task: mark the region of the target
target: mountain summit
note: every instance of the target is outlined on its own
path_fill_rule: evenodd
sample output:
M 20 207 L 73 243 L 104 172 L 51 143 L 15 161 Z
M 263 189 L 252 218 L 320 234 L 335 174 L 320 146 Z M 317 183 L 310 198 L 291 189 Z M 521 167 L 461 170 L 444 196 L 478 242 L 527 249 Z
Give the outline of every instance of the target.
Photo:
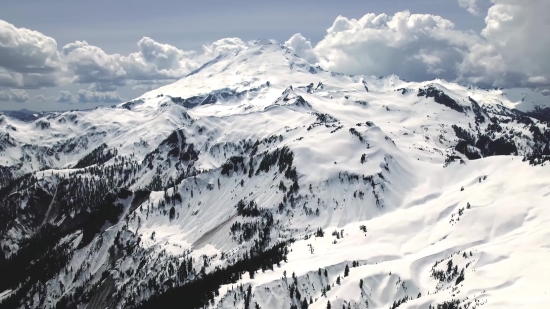
M 262 39 L 242 52 L 221 54 L 173 84 L 145 93 L 137 99 L 108 108 L 41 114 L 29 120 L 0 114 L 0 307 L 50 308 L 285 308 L 359 308 L 506 308 L 526 305 L 543 308 L 550 300 L 543 290 L 550 282 L 543 275 L 548 269 L 548 203 L 550 175 L 548 169 L 550 135 L 547 98 L 527 89 L 479 89 L 445 81 L 407 82 L 396 77 L 350 76 L 324 70 L 307 62 L 276 42 Z

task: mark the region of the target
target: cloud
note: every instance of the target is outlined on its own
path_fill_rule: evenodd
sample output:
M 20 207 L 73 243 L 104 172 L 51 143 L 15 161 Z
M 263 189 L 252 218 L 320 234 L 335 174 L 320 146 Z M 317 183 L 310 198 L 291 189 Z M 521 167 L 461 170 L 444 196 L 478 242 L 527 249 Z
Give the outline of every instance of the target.
M 39 32 L 23 28 L 18 28 L 13 25 L 0 19 L 0 86 L 19 88 L 37 88 L 54 86 L 59 83 L 58 73 L 63 67 L 61 57 L 57 48 L 57 44 L 54 39 Z
M 300 56 L 308 61 L 315 64 L 318 60 L 316 55 L 313 51 L 311 42 L 304 37 L 299 33 L 293 35 L 290 39 L 285 42 L 283 45 L 290 49 L 296 54 Z
M 550 53 L 550 38 L 547 34 L 550 30 L 550 20 L 546 15 L 550 8 L 550 2 L 541 0 L 526 1 L 514 0 L 492 0 L 493 5 L 489 9 L 485 20 L 486 26 L 481 33 L 482 40 L 476 44 L 470 45 L 468 51 L 459 67 L 459 80 L 464 80 L 474 84 L 483 84 L 504 87 L 550 87 L 550 61 L 547 60 Z
M 546 15 L 550 10 L 550 0 L 491 0 L 486 2 L 491 5 L 485 18 L 486 26 L 481 33 L 457 30 L 451 21 L 436 15 L 424 14 L 412 14 L 408 11 L 398 12 L 393 15 L 379 14 L 366 14 L 358 20 L 339 16 L 327 30 L 324 38 L 315 45 L 298 32 L 287 40 L 284 45 L 313 64 L 318 64 L 327 69 L 348 74 L 360 74 L 380 76 L 395 74 L 406 80 L 422 81 L 437 78 L 483 86 L 516 87 L 550 87 L 550 63 L 547 56 L 550 52 L 550 21 Z M 82 95 L 82 100 L 115 100 L 117 87 L 130 86 L 137 89 L 154 87 L 172 82 L 184 76 L 205 62 L 223 53 L 238 53 L 251 45 L 237 38 L 225 38 L 204 46 L 202 50 L 194 51 L 185 50 L 144 37 L 137 42 L 136 51 L 125 55 L 107 52 L 84 41 L 76 41 L 58 49 L 55 40 L 38 32 L 16 27 L 0 20 L 0 86 L 17 89 L 49 87 L 74 83 L 90 86 Z M 480 14 L 481 0 L 458 0 L 458 4 L 475 14 Z M 59 95 L 62 101 L 80 101 L 80 96 L 75 95 L 71 98 Z
M 0 86 L 12 88 L 25 89 L 37 89 L 41 88 L 54 87 L 59 85 L 61 77 L 58 73 L 47 74 L 27 73 L 21 73 L 9 71 L 4 68 L 0 67 Z
M 480 12 L 478 5 L 479 0 L 458 0 L 459 4 L 460 7 L 464 8 L 470 13 L 473 15 L 477 16 L 481 13 Z
M 67 91 L 60 91 L 59 95 L 56 100 L 57 102 L 62 103 L 72 103 L 74 102 L 74 98 L 71 92 Z
M 35 96 L 34 96 L 33 100 L 37 102 L 45 102 L 49 100 L 49 98 L 48 98 L 43 95 L 37 95 Z
M 122 100 L 117 92 L 100 92 L 80 89 L 75 96 L 69 91 L 60 91 L 59 95 L 56 100 L 57 102 L 62 103 L 70 103 L 68 104 L 77 103 L 118 103 L 122 101 Z
M 293 47 L 299 55 L 304 55 L 313 52 L 319 60 L 319 64 L 326 69 L 352 74 L 362 74 L 379 76 L 384 75 L 395 74 L 407 80 L 425 80 L 437 77 L 453 80 L 457 75 L 456 63 L 461 61 L 469 46 L 480 39 L 477 35 L 455 30 L 453 22 L 438 16 L 423 14 L 411 14 L 408 10 L 391 16 L 384 14 L 368 14 L 357 20 L 339 16 L 327 31 L 327 35 L 312 49 L 308 49 L 302 39 L 297 40 L 295 35 L 287 44 L 298 41 L 299 48 Z
M 384 14 L 367 14 L 359 19 L 351 19 L 341 16 L 337 17 L 324 38 L 314 46 L 300 34 L 295 34 L 284 44 L 303 58 L 316 62 L 327 69 L 348 74 L 360 74 L 380 76 L 395 74 L 406 80 L 420 81 L 441 78 L 452 81 L 475 84 L 481 86 L 518 87 L 548 87 L 550 83 L 550 62 L 547 57 L 550 52 L 550 20 L 546 15 L 550 10 L 550 2 L 542 0 L 525 1 L 515 0 L 491 0 L 492 4 L 485 19 L 486 26 L 481 33 L 456 30 L 452 22 L 439 16 L 424 14 L 412 14 L 407 11 L 397 13 L 391 16 Z M 472 10 L 477 9 L 478 1 L 461 1 L 462 5 L 467 5 Z
M 100 82 L 98 83 L 94 83 L 90 85 L 89 89 L 90 91 L 107 92 L 114 91 L 117 89 L 117 85 L 110 83 L 106 83 Z
M 91 45 L 84 41 L 76 41 L 63 46 L 59 51 L 56 40 L 39 32 L 23 28 L 19 28 L 0 19 L 0 86 L 14 88 L 25 89 L 51 87 L 72 83 L 87 84 L 93 84 L 91 91 L 104 92 L 111 92 L 122 86 L 136 84 L 142 81 L 150 81 L 157 83 L 179 79 L 202 64 L 221 53 L 230 52 L 236 53 L 246 48 L 246 44 L 238 38 L 225 38 L 203 47 L 202 51 L 193 51 L 183 50 L 171 45 L 160 43 L 148 37 L 144 37 L 137 42 L 137 51 L 126 55 L 107 53 L 99 47 Z
M 162 86 L 166 85 L 170 83 L 169 81 L 135 81 L 132 86 L 132 90 L 138 90 L 143 92 L 147 92 L 152 90 L 157 89 Z
M 136 62 L 152 64 L 157 71 L 168 70 L 168 71 L 180 68 L 186 68 L 190 65 L 193 66 L 191 59 L 196 56 L 196 52 L 192 51 L 183 51 L 171 45 L 159 43 L 148 37 L 144 37 L 137 43 L 139 51 L 140 52 L 131 54 L 129 58 Z
M 117 92 L 97 92 L 85 90 L 79 90 L 77 94 L 79 104 L 80 103 L 118 103 L 122 101 Z
M 504 68 L 499 68 L 498 74 L 508 74 L 512 73 L 524 76 L 523 84 L 528 85 L 549 84 L 550 78 L 550 62 L 549 58 L 550 50 L 550 20 L 548 16 L 550 9 L 550 1 L 544 0 L 533 0 L 529 1 L 515 0 L 492 0 L 494 5 L 490 8 L 485 19 L 486 27 L 481 34 L 493 49 L 492 57 L 499 58 L 505 64 Z
M 203 62 L 207 61 L 221 54 L 230 52 L 236 54 L 246 49 L 249 45 L 240 39 L 238 38 L 225 38 L 216 41 L 209 45 L 203 45 L 203 52 L 205 53 L 198 58 Z
M 73 75 L 71 82 L 76 83 L 93 83 L 97 82 L 104 83 L 111 83 L 116 82 L 121 83 L 126 77 L 126 73 L 121 64 L 121 56 L 117 54 L 111 55 L 106 54 L 101 48 L 89 45 L 86 41 L 78 41 L 65 45 L 62 49 L 65 59 L 66 64 L 69 70 Z
M 8 91 L 0 91 L 0 101 L 10 102 L 14 102 L 23 103 L 28 101 L 29 100 L 29 96 L 24 90 L 16 89 L 12 89 Z
M 31 98 L 25 90 L 19 89 L 11 89 L 8 91 L 0 91 L 0 101 L 9 102 L 14 102 L 23 103 L 28 101 L 31 100 Z M 37 102 L 45 102 L 49 100 L 48 98 L 43 95 L 38 95 L 32 97 L 32 101 Z
M 29 100 L 29 96 L 24 90 L 18 89 L 12 89 L 11 92 L 12 100 L 16 102 L 25 102 Z
M 84 41 L 79 41 L 65 45 L 62 49 L 67 64 L 68 70 L 74 74 L 72 82 L 81 84 L 94 83 L 94 90 L 101 91 L 113 91 L 119 86 L 147 81 L 153 81 L 157 83 L 179 79 L 198 67 L 204 62 L 224 52 L 237 52 L 247 47 L 242 40 L 235 38 L 228 38 L 217 41 L 210 45 L 203 47 L 203 53 L 199 54 L 195 51 L 187 51 L 179 49 L 171 45 L 159 43 L 148 37 L 144 37 L 137 43 L 138 51 L 125 56 L 118 54 L 108 54 L 99 47 L 93 46 Z

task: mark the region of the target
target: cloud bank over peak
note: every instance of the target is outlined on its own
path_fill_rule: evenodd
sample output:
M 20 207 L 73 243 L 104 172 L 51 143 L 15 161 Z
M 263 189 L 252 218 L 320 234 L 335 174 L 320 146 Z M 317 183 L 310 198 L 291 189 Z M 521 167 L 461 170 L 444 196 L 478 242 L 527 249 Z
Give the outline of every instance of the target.
M 317 56 L 313 49 L 312 44 L 309 40 L 303 37 L 301 33 L 297 33 L 292 36 L 289 40 L 284 43 L 284 45 L 294 51 L 298 55 L 306 60 L 311 63 L 316 63 L 319 61 Z
M 550 19 L 546 16 L 550 9 L 550 0 L 458 0 L 458 4 L 473 14 L 481 15 L 481 7 L 488 5 L 484 29 L 480 32 L 457 30 L 453 22 L 440 16 L 425 14 L 413 14 L 408 11 L 398 12 L 392 15 L 369 13 L 358 19 L 339 16 L 327 27 L 325 37 L 318 42 L 312 42 L 299 33 L 294 34 L 283 45 L 311 63 L 332 71 L 353 74 L 381 76 L 395 74 L 406 80 L 424 81 L 440 78 L 465 84 L 472 84 L 485 87 L 531 87 L 546 90 L 550 89 L 550 35 Z M 0 19 L 0 100 L 24 102 L 30 99 L 13 91 L 79 84 L 86 88 L 74 94 L 63 90 L 56 101 L 68 103 L 102 102 L 111 103 L 120 99 L 116 89 L 126 86 L 135 90 L 149 90 L 183 77 L 204 63 L 223 53 L 238 53 L 252 44 L 237 38 L 225 38 L 203 46 L 201 50 L 184 50 L 172 45 L 158 42 L 149 37 L 143 37 L 136 43 L 136 51 L 128 54 L 109 53 L 83 40 L 67 44 L 59 48 L 55 39 L 36 31 L 17 27 Z
M 492 4 L 485 19 L 486 26 L 481 33 L 456 30 L 452 22 L 439 16 L 424 14 L 412 14 L 407 11 L 399 12 L 391 16 L 384 14 L 367 14 L 357 20 L 339 16 L 327 30 L 326 36 L 314 46 L 298 32 L 284 44 L 297 54 L 309 60 L 317 60 L 320 65 L 330 70 L 351 74 L 384 75 L 395 74 L 407 80 L 427 80 L 437 78 L 483 86 L 514 87 L 548 87 L 550 83 L 550 62 L 547 57 L 550 52 L 550 36 L 544 34 L 550 32 L 550 20 L 546 15 L 550 10 L 550 2 L 542 0 L 525 2 L 518 0 L 492 0 Z M 473 12 L 478 12 L 477 1 L 460 1 L 461 5 Z
M 96 90 L 101 91 L 113 91 L 116 87 L 137 82 L 150 81 L 157 83 L 161 81 L 169 81 L 181 78 L 204 62 L 224 52 L 237 52 L 247 46 L 242 40 L 234 38 L 228 38 L 217 41 L 209 46 L 203 46 L 204 52 L 188 51 L 182 50 L 168 44 L 159 43 L 148 37 L 144 37 L 137 42 L 138 52 L 132 53 L 126 56 L 118 54 L 108 54 L 98 47 L 90 45 L 84 41 L 67 44 L 62 49 L 68 69 L 75 74 L 71 82 L 84 84 L 93 83 Z
M 308 48 L 311 44 L 298 34 L 284 44 L 288 47 L 292 47 L 297 54 L 310 59 L 317 58 L 321 66 L 327 69 L 351 74 L 384 75 L 395 74 L 406 79 L 417 80 L 425 80 L 437 77 L 453 79 L 458 72 L 446 65 L 450 63 L 456 63 L 462 56 L 461 46 L 467 41 L 471 41 L 476 39 L 475 35 L 453 30 L 453 23 L 438 16 L 418 14 L 411 14 L 407 11 L 397 13 L 393 16 L 368 14 L 357 20 L 341 16 L 337 17 L 332 26 L 327 29 L 327 35 L 314 48 Z
M 157 42 L 149 37 L 144 37 L 137 42 L 137 51 L 126 55 L 116 54 L 109 54 L 99 47 L 91 45 L 85 41 L 77 41 L 67 44 L 59 49 L 54 38 L 49 37 L 39 32 L 23 28 L 19 28 L 7 22 L 0 20 L 0 87 L 23 89 L 34 89 L 64 85 L 72 83 L 83 84 L 91 84 L 94 92 L 111 92 L 122 86 L 137 84 L 141 85 L 149 83 L 156 84 L 169 82 L 180 78 L 207 61 L 221 53 L 230 52 L 236 53 L 247 47 L 246 43 L 237 38 L 224 38 L 204 47 L 202 52 L 183 50 L 171 45 Z M 60 101 L 67 101 L 66 97 L 62 97 Z

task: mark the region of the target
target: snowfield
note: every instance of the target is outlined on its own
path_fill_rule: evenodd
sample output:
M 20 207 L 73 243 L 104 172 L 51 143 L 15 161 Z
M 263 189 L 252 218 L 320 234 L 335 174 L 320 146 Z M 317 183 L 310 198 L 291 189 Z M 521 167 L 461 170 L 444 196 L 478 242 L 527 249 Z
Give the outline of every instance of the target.
M 167 306 L 189 308 L 328 308 L 418 308 L 550 308 L 550 265 L 550 171 L 544 160 L 549 159 L 550 128 L 542 113 L 550 104 L 550 99 L 530 89 L 480 89 L 443 81 L 407 82 L 396 77 L 348 76 L 310 65 L 273 40 L 261 40 L 242 53 L 221 55 L 177 82 L 149 92 L 127 103 L 92 110 L 51 113 L 31 122 L 0 114 L 0 246 L 0 272 L 10 273 L 0 280 L 0 307 L 61 308 L 158 308 Z
M 315 301 L 309 308 L 326 308 L 327 300 L 336 308 L 350 304 L 352 308 L 364 308 L 368 302 L 370 308 L 390 308 L 393 301 L 408 296 L 412 298 L 399 308 L 425 308 L 434 303 L 441 303 L 450 298 L 465 299 L 464 303 L 481 304 L 488 308 L 545 308 L 549 302 L 546 289 L 550 282 L 543 276 L 550 270 L 547 264 L 549 231 L 544 228 L 550 213 L 546 207 L 536 207 L 547 203 L 550 193 L 549 178 L 540 176 L 544 171 L 527 167 L 517 158 L 499 157 L 479 160 L 467 166 L 454 164 L 446 169 L 425 173 L 418 185 L 398 209 L 390 214 L 363 221 L 339 225 L 333 220 L 327 225 L 325 237 L 313 237 L 293 243 L 287 262 L 273 271 L 257 274 L 254 279 L 244 278 L 241 283 L 255 286 L 253 297 L 262 308 L 283 308 L 292 303 L 287 291 L 291 273 L 295 273 L 302 296 Z M 445 266 L 441 269 L 445 270 L 449 260 L 464 271 L 464 281 L 455 284 L 456 280 L 440 282 L 430 275 L 436 261 Z M 333 230 L 344 231 L 344 237 L 337 239 L 329 234 Z M 234 308 L 233 297 L 229 297 L 229 303 L 222 302 L 224 308 Z M 332 289 L 321 297 L 321 289 L 328 284 Z M 328 277 L 316 273 L 319 268 L 328 270 Z M 349 276 L 344 277 L 344 265 L 350 266 Z M 366 233 L 360 229 L 361 224 L 367 227 Z M 363 288 L 358 287 L 360 279 L 364 281 Z M 337 276 L 341 277 L 340 284 L 335 284 Z M 360 265 L 351 267 L 354 260 Z M 289 278 L 284 278 L 284 270 Z

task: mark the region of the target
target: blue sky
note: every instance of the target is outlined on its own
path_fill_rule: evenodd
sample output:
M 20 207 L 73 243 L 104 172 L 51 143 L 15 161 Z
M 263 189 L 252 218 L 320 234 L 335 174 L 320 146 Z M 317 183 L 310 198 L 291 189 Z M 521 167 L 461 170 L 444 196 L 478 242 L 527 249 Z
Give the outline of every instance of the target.
M 496 43 L 503 35 L 497 31 L 487 31 L 486 18 L 506 9 L 498 2 L 521 2 L 517 0 L 445 0 L 327 1 L 321 0 L 286 1 L 174 1 L 170 0 L 150 1 L 32 1 L 3 0 L 0 20 L 5 22 L 0 27 L 0 109 L 16 109 L 51 110 L 91 108 L 99 104 L 108 105 L 120 100 L 129 100 L 143 93 L 146 89 L 167 83 L 180 77 L 211 55 L 203 55 L 202 47 L 224 38 L 239 38 L 244 42 L 261 37 L 274 39 L 296 50 L 298 54 L 333 70 L 356 74 L 397 74 L 409 79 L 420 79 L 442 77 L 486 85 L 491 84 L 539 86 L 545 85 L 548 71 L 537 68 L 536 64 L 528 71 L 515 68 L 511 60 L 520 53 L 502 52 Z M 391 20 L 402 19 L 411 23 L 426 22 L 423 28 L 412 26 L 398 37 L 409 34 L 415 41 L 398 39 L 385 41 L 368 37 L 375 34 L 372 29 L 360 29 L 358 36 L 350 38 L 360 44 L 362 52 L 368 52 L 373 45 L 386 44 L 396 59 L 380 59 L 373 51 L 370 62 L 382 62 L 380 68 L 366 65 L 352 66 L 341 59 L 328 59 L 325 55 L 328 50 L 338 50 L 352 59 L 357 51 L 348 46 L 336 45 L 335 37 L 352 33 L 326 34 L 339 15 L 345 17 L 344 24 L 354 25 L 352 19 L 360 19 L 368 13 L 386 14 L 388 37 L 395 35 L 397 30 L 391 28 Z M 141 48 L 157 48 L 171 54 L 177 67 L 171 68 L 169 76 L 161 76 L 153 69 L 136 68 L 140 74 L 121 73 L 111 68 L 118 65 L 126 71 L 136 65 L 112 55 L 128 56 L 138 52 L 138 43 L 144 36 L 153 39 L 140 45 L 140 57 L 146 57 Z M 495 20 L 520 31 L 537 31 L 549 24 L 543 20 L 534 25 L 528 19 L 537 18 L 533 14 L 547 7 L 543 0 L 533 0 L 540 4 L 517 6 L 511 14 L 518 14 L 520 24 L 505 24 L 504 20 Z M 481 65 L 494 61 L 485 71 L 495 70 L 491 75 L 476 71 L 477 64 L 472 62 L 479 57 L 489 57 Z M 417 63 L 411 60 L 407 68 L 395 68 L 389 64 L 404 57 L 418 59 Z M 538 42 L 538 55 L 548 51 L 547 41 Z M 510 66 L 498 67 L 498 57 L 510 62 Z M 33 30 L 40 34 L 37 38 L 25 32 L 23 28 Z M 86 41 L 86 46 L 78 45 L 67 46 L 78 41 Z M 37 49 L 44 54 L 43 58 L 35 59 Z M 84 51 L 96 53 L 92 60 Z M 150 60 L 153 66 L 158 66 L 158 59 Z M 395 15 L 408 10 L 410 15 Z M 78 64 L 94 62 L 86 67 Z M 524 43 L 520 37 L 515 44 Z M 193 55 L 187 53 L 193 50 L 198 52 Z M 98 63 L 107 58 L 109 63 Z M 26 60 L 33 65 L 22 65 Z M 450 30 L 447 22 L 454 24 Z M 96 73 L 83 72 L 94 69 Z M 432 49 L 439 52 L 428 53 Z

